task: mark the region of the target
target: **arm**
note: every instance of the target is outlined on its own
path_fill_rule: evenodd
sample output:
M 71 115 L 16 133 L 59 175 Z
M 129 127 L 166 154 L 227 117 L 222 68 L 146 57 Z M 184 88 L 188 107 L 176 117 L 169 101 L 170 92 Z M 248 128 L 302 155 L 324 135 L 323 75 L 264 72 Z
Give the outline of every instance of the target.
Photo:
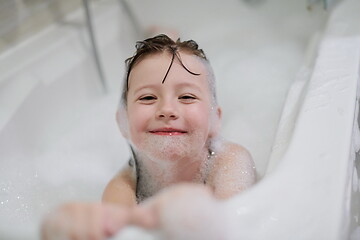
M 160 230 L 161 239 L 171 239 L 175 240 L 186 239 L 205 239 L 210 240 L 227 239 L 228 219 L 226 205 L 214 198 L 211 189 L 201 184 L 187 183 L 182 183 L 170 186 L 162 190 L 152 197 L 137 206 L 137 216 L 132 217 L 132 224 L 147 229 Z M 142 220 L 147 218 L 147 221 Z
M 126 167 L 109 182 L 103 194 L 103 203 L 72 202 L 63 204 L 46 216 L 43 221 L 41 230 L 42 240 L 63 239 L 103 239 L 113 235 L 127 225 L 131 224 L 134 217 L 141 226 L 147 226 L 147 220 L 143 217 L 138 217 L 135 193 L 135 178 L 130 167 Z
M 214 161 L 214 165 L 210 173 L 209 178 L 209 185 L 212 187 L 215 197 L 221 199 L 225 199 L 233 196 L 243 191 L 251 186 L 255 183 L 256 179 L 256 172 L 254 163 L 250 154 L 245 148 L 237 144 L 232 143 L 228 142 L 224 142 L 220 149 L 216 154 Z
M 131 207 L 136 205 L 136 181 L 134 172 L 132 167 L 128 166 L 123 169 L 109 182 L 104 191 L 102 199 L 102 202 L 106 203 L 110 203 L 123 206 Z

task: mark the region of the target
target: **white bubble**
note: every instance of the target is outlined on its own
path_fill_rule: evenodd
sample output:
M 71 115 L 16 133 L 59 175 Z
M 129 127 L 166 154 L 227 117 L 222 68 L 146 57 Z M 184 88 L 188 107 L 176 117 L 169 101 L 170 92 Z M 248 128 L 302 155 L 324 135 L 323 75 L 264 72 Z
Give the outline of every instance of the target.
M 208 174 L 213 165 L 212 162 L 216 155 L 209 147 L 208 139 L 200 133 L 194 131 L 189 134 L 170 136 L 148 135 L 139 146 L 133 146 L 137 160 L 137 165 L 139 177 L 138 188 L 138 196 L 141 200 L 153 195 L 161 189 L 178 182 L 184 175 L 192 176 L 185 181 L 201 183 L 205 183 Z M 188 175 L 190 168 L 193 174 Z
M 145 155 L 153 161 L 157 163 L 169 164 L 186 158 L 190 159 L 194 158 L 204 151 L 206 147 L 207 142 L 207 138 L 202 132 L 192 131 L 182 135 L 173 135 L 165 136 L 161 135 L 147 134 L 137 146 L 134 146 L 137 151 Z

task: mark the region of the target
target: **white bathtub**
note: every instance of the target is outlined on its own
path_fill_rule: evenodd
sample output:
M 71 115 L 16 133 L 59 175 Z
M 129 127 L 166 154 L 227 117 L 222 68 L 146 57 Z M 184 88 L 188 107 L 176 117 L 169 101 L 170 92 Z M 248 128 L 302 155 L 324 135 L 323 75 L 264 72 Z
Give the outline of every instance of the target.
M 255 187 L 248 192 L 229 201 L 228 210 L 234 224 L 228 231 L 234 233 L 230 239 L 360 239 L 359 216 L 360 212 L 359 157 L 355 154 L 360 150 L 359 117 L 360 45 L 360 1 L 344 1 L 332 13 L 314 56 L 315 61 L 309 76 L 305 67 L 301 72 L 290 88 L 265 176 Z
M 196 39 L 208 54 L 216 73 L 219 99 L 224 111 L 223 136 L 246 146 L 252 154 L 256 163 L 260 180 L 251 190 L 225 203 L 234 225 L 229 226 L 229 239 L 346 239 L 355 231 L 358 221 L 359 182 L 352 146 L 357 149 L 354 120 L 357 115 L 356 104 L 356 90 L 359 73 L 359 25 L 352 24 L 360 19 L 355 14 L 360 7 L 357 0 L 344 1 L 332 12 L 330 21 L 321 9 L 306 10 L 306 1 L 276 1 L 250 6 L 242 2 L 229 0 L 219 5 L 218 1 L 207 1 L 204 12 L 204 3 L 183 2 L 183 6 L 192 6 L 186 19 L 180 11 L 172 11 L 172 2 L 159 0 L 162 10 L 154 13 L 148 3 L 132 2 L 141 25 L 146 25 L 150 11 L 153 23 L 163 23 L 165 18 L 168 25 L 176 27 L 184 37 Z M 130 24 L 115 1 L 107 0 L 94 5 L 95 21 L 100 50 L 110 91 L 108 95 L 103 96 L 94 65 L 88 52 L 88 42 L 84 27 L 78 24 L 53 26 L 34 38 L 0 56 L 0 239 L 37 239 L 39 222 L 46 212 L 63 201 L 74 200 L 99 201 L 104 185 L 127 160 L 128 150 L 116 127 L 114 117 L 123 71 L 123 60 L 133 52 L 134 39 Z M 68 18 L 69 23 L 81 21 L 81 11 Z M 142 233 L 136 231 L 130 234 L 134 239 Z

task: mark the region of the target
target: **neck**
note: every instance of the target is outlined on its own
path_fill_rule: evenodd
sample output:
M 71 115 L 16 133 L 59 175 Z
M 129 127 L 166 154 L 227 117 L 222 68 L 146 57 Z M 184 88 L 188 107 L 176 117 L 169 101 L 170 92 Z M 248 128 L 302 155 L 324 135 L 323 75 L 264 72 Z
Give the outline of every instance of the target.
M 182 182 L 189 182 L 204 183 L 207 174 L 206 167 L 209 156 L 208 149 L 205 149 L 196 156 L 190 157 L 185 157 L 181 159 L 168 161 L 150 159 L 147 155 L 136 153 L 137 160 L 138 176 L 137 190 L 139 198 L 142 194 L 144 198 L 150 197 L 160 190 L 170 185 Z

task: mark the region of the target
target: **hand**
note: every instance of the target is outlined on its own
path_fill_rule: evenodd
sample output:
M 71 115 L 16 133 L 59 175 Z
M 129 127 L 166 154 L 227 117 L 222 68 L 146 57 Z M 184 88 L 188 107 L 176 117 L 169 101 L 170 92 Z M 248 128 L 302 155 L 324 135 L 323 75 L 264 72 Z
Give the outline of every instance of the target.
M 163 234 L 165 239 L 225 239 L 226 234 L 227 222 L 226 214 L 221 203 L 214 198 L 210 189 L 202 185 L 194 184 L 182 184 L 167 188 L 138 206 L 138 212 L 144 217 L 149 220 L 146 226 L 141 222 L 136 220 L 142 220 L 139 218 L 134 218 L 133 224 L 148 229 L 160 229 Z
M 127 225 L 135 222 L 140 224 L 145 227 L 148 227 L 150 221 L 140 215 L 142 213 L 136 210 L 138 209 L 118 206 L 109 204 L 93 203 L 68 203 L 61 206 L 51 213 L 44 219 L 41 230 L 41 236 L 43 240 L 64 239 L 75 239 L 98 240 L 105 239 L 112 236 Z
M 204 186 L 195 184 L 181 184 L 166 189 L 138 206 L 131 208 L 99 203 L 69 203 L 61 206 L 45 218 L 42 227 L 41 232 L 43 240 L 66 239 L 85 239 L 98 240 L 107 238 L 114 235 L 128 225 L 135 225 L 147 229 L 160 229 L 164 236 L 164 239 L 206 239 L 210 240 L 214 239 L 224 239 L 226 232 L 226 218 L 222 209 L 221 205 L 212 195 L 211 191 Z

